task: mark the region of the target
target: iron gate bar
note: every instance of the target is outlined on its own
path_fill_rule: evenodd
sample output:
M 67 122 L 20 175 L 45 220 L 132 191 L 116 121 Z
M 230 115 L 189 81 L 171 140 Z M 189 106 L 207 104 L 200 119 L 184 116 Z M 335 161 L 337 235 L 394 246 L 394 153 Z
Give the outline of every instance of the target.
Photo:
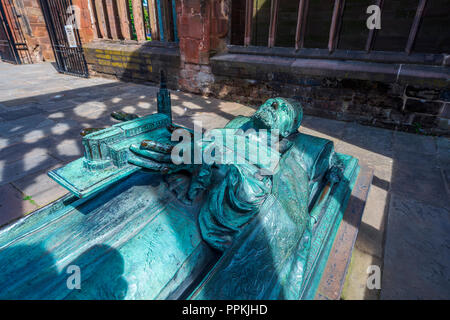
M 59 45 L 56 39 L 55 31 L 55 27 L 54 27 L 52 18 L 50 16 L 50 10 L 46 1 L 47 0 L 40 0 L 40 4 L 42 9 L 47 28 L 51 42 L 52 46 L 58 71 L 63 73 L 63 70 L 59 67 L 63 65 L 62 58 L 60 54 L 56 49 L 55 47 Z
M 268 46 L 269 48 L 274 47 L 275 43 L 277 26 L 277 22 L 279 5 L 279 0 L 271 0 L 270 20 L 269 31 Z
M 52 46 L 55 57 L 57 69 L 60 73 L 83 77 L 89 77 L 88 67 L 85 59 L 80 36 L 76 24 L 73 30 L 77 47 L 70 47 L 65 28 L 66 22 L 69 18 L 68 8 L 73 5 L 71 0 L 40 0 Z
M 173 37 L 174 37 L 173 41 L 178 42 L 179 42 L 177 26 L 176 6 L 175 0 L 172 0 L 172 11 L 173 29 L 173 33 L 174 33 Z
M 412 27 L 411 27 L 409 36 L 405 51 L 408 55 L 410 54 L 414 44 L 422 18 L 427 1 L 428 0 L 420 0 L 413 23 Z
M 62 49 L 64 53 L 67 58 L 67 62 L 69 66 L 68 70 L 78 70 L 77 58 L 75 54 L 73 53 L 76 53 L 74 48 L 71 48 L 68 40 L 68 38 L 66 42 L 66 33 L 65 29 L 61 28 L 60 30 L 62 35 L 62 39 L 64 39 L 66 45 L 68 45 L 68 46 L 67 50 Z M 55 2 L 59 4 L 59 9 L 63 12 L 67 11 L 68 7 L 64 6 L 63 5 L 64 0 L 59 2 L 55 0 Z M 62 24 L 61 25 L 61 26 L 65 26 L 65 21 L 67 21 L 66 17 L 61 17 L 61 15 L 59 15 L 59 19 Z M 77 45 L 80 45 L 80 42 L 78 42 Z M 66 4 L 68 4 L 68 1 L 66 1 Z M 68 5 L 71 5 L 71 1 L 70 4 Z
M 297 23 L 296 29 L 295 48 L 297 50 L 303 48 L 304 44 L 305 33 L 306 27 L 306 23 L 309 5 L 309 0 L 299 0 L 299 5 Z
M 63 46 L 59 45 L 59 44 L 59 41 L 63 41 L 65 40 L 61 29 L 56 27 L 56 26 L 61 24 L 61 21 L 54 21 L 53 29 L 55 33 L 56 37 L 55 38 L 57 42 L 54 43 L 58 45 L 54 45 L 54 50 L 58 51 L 59 56 L 60 54 L 61 60 L 60 58 L 61 64 L 59 72 L 60 71 L 67 71 L 66 61 L 64 60 L 67 60 L 67 56 L 65 54 L 64 50 L 59 50 L 55 47 L 61 47 L 61 49 L 65 47 L 65 45 Z M 58 13 L 55 19 L 60 20 L 59 15 Z M 55 2 L 56 1 L 58 4 L 58 0 L 52 0 Z M 48 6 L 49 4 L 49 8 L 50 10 L 50 5 L 47 1 Z M 53 16 L 52 19 L 53 21 Z
M 368 38 L 366 43 L 365 50 L 368 53 L 372 50 L 375 42 L 376 36 L 378 32 L 378 30 L 374 28 L 369 30 Z M 376 4 L 380 9 L 380 16 L 381 16 L 383 8 L 384 0 L 377 0 L 377 4 Z
M 340 29 L 342 22 L 344 8 L 345 4 L 345 0 L 335 0 L 335 1 L 330 29 L 329 36 L 328 49 L 331 54 L 335 49 L 336 49 L 339 38 Z
M 338 47 L 340 38 L 342 25 L 344 13 L 344 11 L 346 4 L 346 0 L 341 0 L 339 9 L 338 18 L 338 22 L 335 37 L 335 41 L 333 49 L 333 52 Z
M 245 46 L 249 46 L 251 42 L 252 21 L 253 17 L 253 13 L 254 9 L 253 0 L 246 0 L 245 23 L 245 29 L 244 44 Z

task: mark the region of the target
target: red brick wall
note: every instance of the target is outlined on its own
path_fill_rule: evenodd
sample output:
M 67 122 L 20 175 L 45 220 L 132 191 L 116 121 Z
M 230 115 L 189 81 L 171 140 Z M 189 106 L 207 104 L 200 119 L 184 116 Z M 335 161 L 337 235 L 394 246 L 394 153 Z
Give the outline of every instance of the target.
M 21 29 L 26 41 L 33 63 L 36 63 L 44 61 L 54 61 L 54 56 L 44 17 L 39 0 L 17 0 L 22 2 L 23 6 L 17 2 L 15 4 L 16 9 L 19 14 L 23 13 L 23 17 L 19 20 L 21 24 Z M 73 4 L 79 7 L 81 15 L 79 23 L 80 27 L 79 32 L 83 43 L 88 43 L 94 39 L 94 32 L 91 21 L 88 0 L 73 0 Z M 26 28 L 26 22 L 28 22 L 30 28 Z M 6 4 L 8 1 L 1 1 Z
M 196 93 L 208 93 L 209 85 L 213 80 L 209 64 L 209 60 L 210 56 L 225 49 L 225 38 L 228 33 L 229 0 L 181 0 L 177 2 L 177 11 L 179 42 L 181 58 L 180 87 L 185 90 Z
M 89 7 L 89 0 L 73 0 L 73 5 L 77 6 L 80 8 L 81 12 L 80 21 L 78 21 L 80 29 L 79 30 L 80 35 L 82 43 L 87 43 L 91 42 L 94 38 L 94 27 L 92 23 Z
M 12 7 L 10 1 L 1 0 L 4 8 L 7 13 L 7 17 L 9 21 L 9 25 L 16 42 L 20 43 L 24 41 L 27 43 L 30 55 L 28 55 L 22 51 L 18 52 L 23 63 L 38 62 L 54 59 L 44 20 L 39 4 L 38 0 L 18 0 L 13 3 L 15 7 Z M 18 16 L 14 19 L 13 12 L 17 12 Z M 15 24 L 18 20 L 19 25 Z
M 23 2 L 25 14 L 29 22 L 31 29 L 32 33 L 28 34 L 24 28 L 22 27 L 31 56 L 34 63 L 38 62 L 47 61 L 54 61 L 54 57 L 49 36 L 47 31 L 45 22 L 43 14 L 38 0 L 22 0 Z

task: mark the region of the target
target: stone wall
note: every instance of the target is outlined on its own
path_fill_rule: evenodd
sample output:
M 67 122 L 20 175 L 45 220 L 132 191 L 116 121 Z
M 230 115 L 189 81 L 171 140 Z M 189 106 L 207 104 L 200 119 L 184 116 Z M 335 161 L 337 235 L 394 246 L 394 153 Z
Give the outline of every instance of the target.
M 210 91 L 210 85 L 213 81 L 210 64 L 210 56 L 218 52 L 224 51 L 226 46 L 226 38 L 228 34 L 229 16 L 229 2 L 225 0 L 205 1 L 207 0 L 181 0 L 177 2 L 177 10 L 181 64 L 179 84 L 181 89 L 191 92 L 204 94 Z
M 26 41 L 31 58 L 33 64 L 46 61 L 55 61 L 53 50 L 44 17 L 39 0 L 16 0 L 14 3 L 14 9 L 18 14 L 18 20 L 20 25 L 20 29 Z M 88 0 L 73 0 L 73 5 L 77 6 L 80 10 L 80 15 L 78 18 L 80 36 L 83 43 L 88 43 L 94 39 L 94 32 L 91 20 Z M 29 63 L 28 59 L 23 59 L 23 63 Z M 10 2 L 4 1 L 4 5 Z M 13 32 L 19 32 L 19 30 L 13 30 Z
M 160 77 L 160 70 L 166 71 L 168 84 L 169 88 L 175 89 L 178 88 L 180 61 L 179 49 L 175 46 L 169 47 L 158 47 L 151 43 L 138 44 L 134 41 L 127 42 L 99 41 L 94 41 L 84 46 L 85 55 L 90 71 L 91 75 L 100 74 L 98 75 L 108 76 L 128 81 L 132 80 L 140 82 L 150 82 L 159 83 Z
M 398 130 L 429 134 L 448 135 L 450 118 L 449 82 L 450 76 L 448 56 L 436 57 L 427 56 L 422 60 L 431 65 L 415 64 L 417 59 L 412 55 L 408 64 L 386 62 L 381 64 L 382 59 L 359 61 L 347 58 L 332 60 L 326 55 L 319 59 L 273 56 L 259 52 L 255 54 L 235 54 L 226 47 L 231 38 L 240 38 L 230 30 L 231 22 L 231 0 L 181 0 L 176 2 L 179 36 L 179 49 L 166 43 L 155 47 L 155 42 L 148 43 L 95 41 L 85 45 L 87 60 L 93 73 L 108 75 L 127 80 L 159 82 L 159 69 L 168 70 L 170 86 L 189 92 L 257 105 L 274 96 L 283 96 L 298 99 L 303 103 L 306 114 L 351 121 Z M 252 47 L 263 52 L 264 47 Z
M 24 35 L 32 60 L 35 63 L 46 61 L 54 61 L 54 56 L 44 17 L 40 5 L 39 0 L 16 0 L 15 5 L 16 9 L 21 15 L 19 19 L 22 31 Z
M 329 118 L 352 121 L 398 130 L 429 134 L 449 135 L 450 131 L 449 108 L 450 110 L 449 89 L 450 73 L 447 58 L 440 66 L 354 61 L 318 59 L 298 59 L 245 54 L 237 55 L 227 53 L 226 43 L 232 38 L 241 38 L 229 31 L 231 12 L 230 5 L 236 1 L 218 0 L 209 1 L 195 0 L 180 0 L 177 7 L 180 35 L 181 66 L 179 83 L 182 90 L 215 97 L 257 105 L 274 96 L 284 96 L 298 99 L 303 103 L 306 113 Z M 429 24 L 429 14 L 435 12 L 429 9 L 424 19 Z M 394 15 L 391 20 L 397 20 Z M 329 34 L 324 32 L 325 37 Z
M 79 25 L 79 32 L 82 43 L 88 43 L 94 40 L 95 36 L 95 32 L 93 23 L 91 17 L 91 11 L 90 7 L 92 3 L 90 0 L 72 0 L 73 5 L 78 7 L 80 10 L 80 15 L 77 22 Z
M 379 63 L 287 58 L 231 54 L 224 54 L 213 58 L 211 62 L 214 81 L 208 94 L 218 98 L 256 105 L 263 103 L 268 98 L 279 96 L 294 98 L 302 102 L 306 114 L 335 119 L 350 121 L 392 129 L 427 134 L 450 135 L 450 88 L 449 84 L 450 74 L 448 67 L 387 64 Z

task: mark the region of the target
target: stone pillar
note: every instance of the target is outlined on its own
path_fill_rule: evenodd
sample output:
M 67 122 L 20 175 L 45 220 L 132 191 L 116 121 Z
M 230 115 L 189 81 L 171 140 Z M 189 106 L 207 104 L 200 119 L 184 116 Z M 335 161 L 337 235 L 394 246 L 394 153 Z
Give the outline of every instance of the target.
M 179 42 L 181 58 L 181 67 L 179 84 L 182 90 L 203 94 L 208 94 L 211 86 L 214 80 L 209 63 L 212 55 L 225 49 L 225 39 L 228 33 L 228 23 L 229 9 L 228 0 L 181 0 L 177 2 L 177 11 Z
M 143 13 L 142 0 L 132 0 L 132 7 L 133 11 L 134 25 L 136 32 L 137 40 L 138 42 L 142 42 L 146 41 L 146 37 L 144 27 L 144 20 Z
M 118 17 L 122 36 L 125 40 L 130 40 L 131 38 L 131 31 L 129 18 L 128 13 L 128 1 L 124 0 L 117 0 Z
M 24 0 L 15 2 L 16 8 L 22 16 L 20 21 L 23 33 L 33 62 L 38 63 L 44 61 L 54 61 L 54 57 L 49 36 L 47 30 L 43 14 L 38 0 Z M 29 28 L 25 27 L 29 24 Z M 28 20 L 25 23 L 24 19 Z
M 80 10 L 80 16 L 78 17 L 80 21 L 76 21 L 79 25 L 79 32 L 82 44 L 89 43 L 94 39 L 95 33 L 95 23 L 92 17 L 91 18 L 91 13 L 90 6 L 93 5 L 93 1 L 89 3 L 89 0 L 73 0 L 73 5 L 78 7 Z

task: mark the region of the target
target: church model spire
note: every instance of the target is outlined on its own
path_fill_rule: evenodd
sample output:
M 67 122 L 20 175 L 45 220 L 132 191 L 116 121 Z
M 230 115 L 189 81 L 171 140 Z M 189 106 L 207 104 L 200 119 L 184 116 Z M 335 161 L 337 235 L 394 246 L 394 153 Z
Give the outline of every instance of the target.
M 161 70 L 160 87 L 159 94 L 158 92 L 157 99 L 157 111 L 168 116 L 170 120 L 172 123 L 171 104 L 170 92 L 167 88 L 166 82 L 166 78 L 165 74 L 163 70 Z

